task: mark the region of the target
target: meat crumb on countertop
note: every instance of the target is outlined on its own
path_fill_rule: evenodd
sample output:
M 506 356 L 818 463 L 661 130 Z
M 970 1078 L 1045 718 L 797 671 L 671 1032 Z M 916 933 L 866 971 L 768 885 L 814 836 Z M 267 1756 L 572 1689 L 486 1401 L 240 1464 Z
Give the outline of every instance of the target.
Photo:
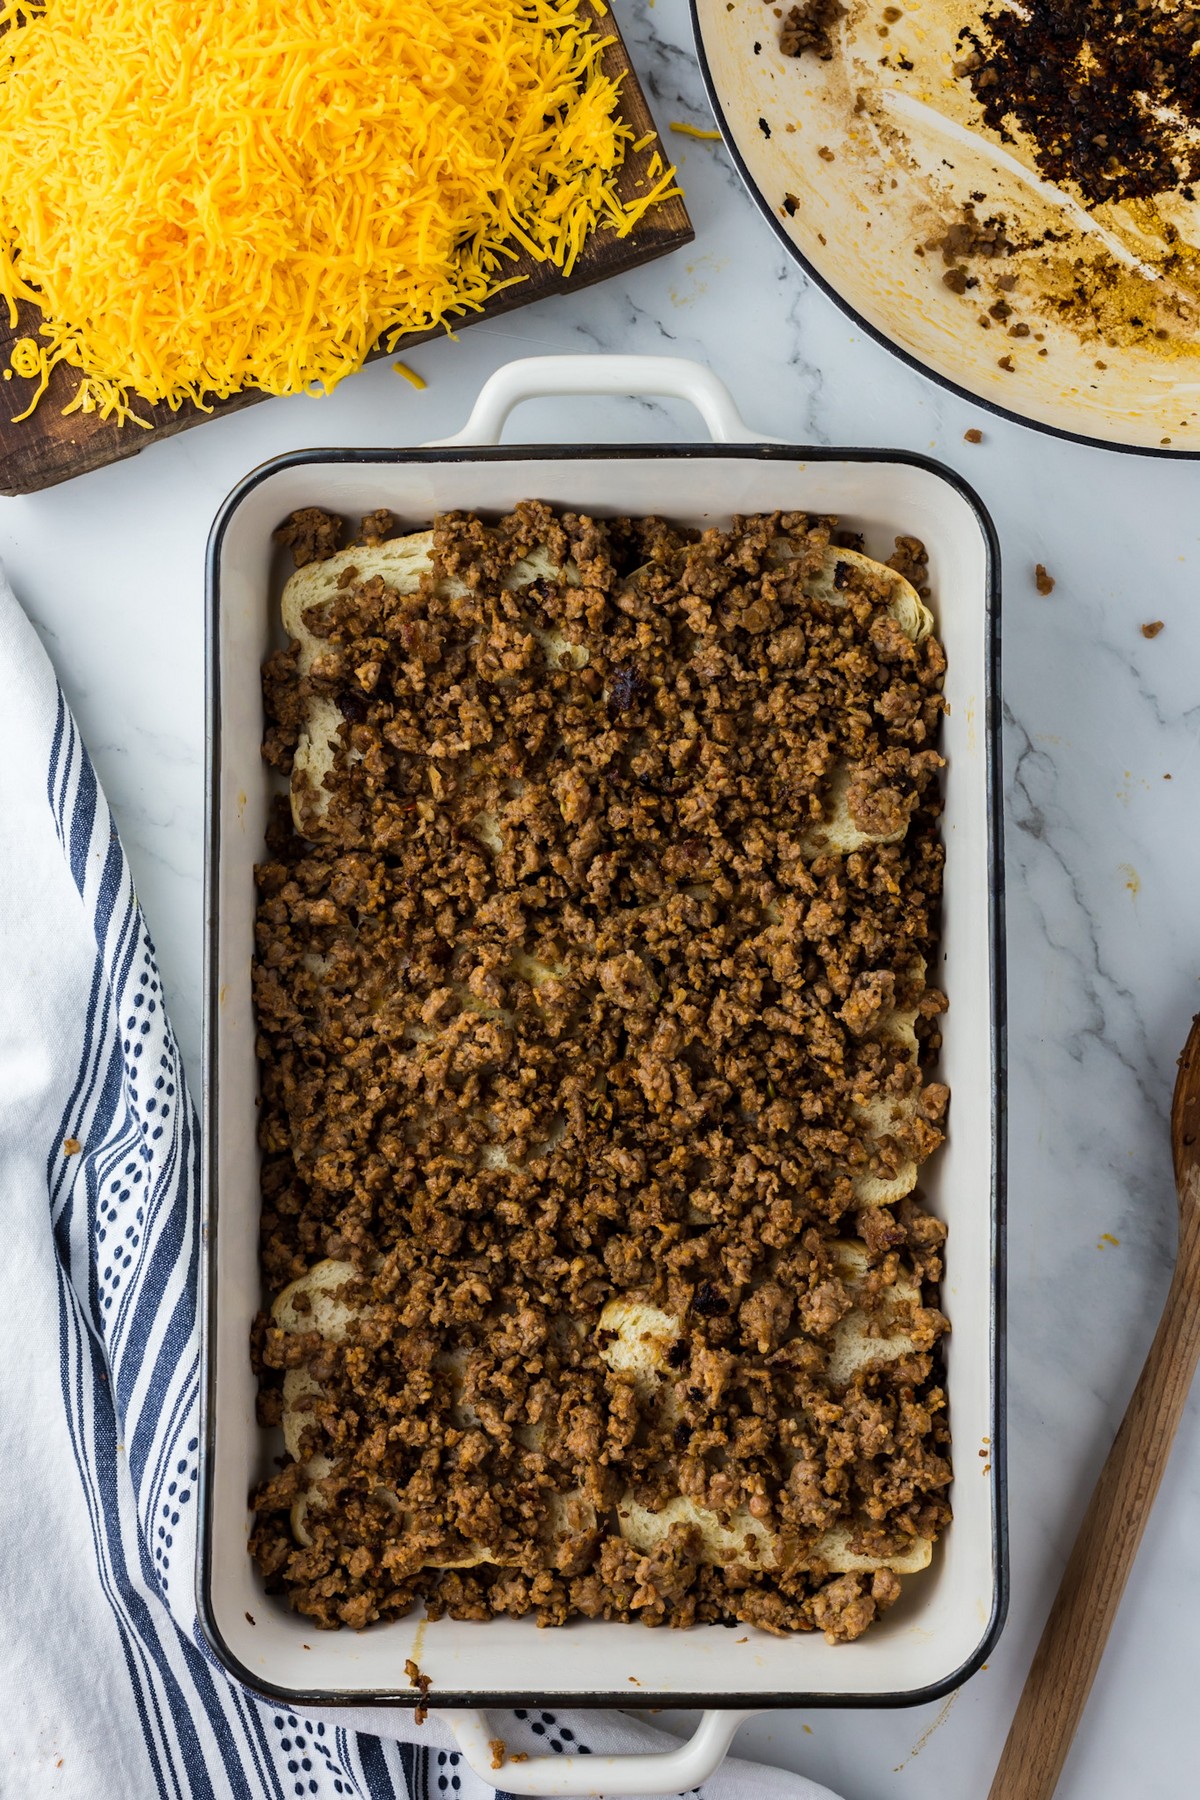
M 1154 639 L 1164 630 L 1164 621 L 1157 620 L 1151 622 L 1143 623 L 1140 627 L 1141 635 L 1147 639 Z
M 341 711 L 318 839 L 300 837 L 281 799 L 258 874 L 255 991 L 262 1092 L 262 1268 L 271 1299 L 326 1258 L 343 1267 L 338 1335 L 305 1328 L 307 1292 L 290 1329 L 261 1313 L 252 1339 L 264 1423 L 281 1421 L 285 1377 L 301 1381 L 298 1451 L 256 1493 L 252 1552 L 269 1587 L 323 1627 L 361 1627 L 414 1609 L 468 1620 L 531 1613 L 546 1626 L 578 1616 L 681 1626 L 712 1621 L 854 1639 L 896 1599 L 901 1583 L 887 1566 L 837 1573 L 805 1553 L 844 1526 L 853 1556 L 897 1559 L 947 1524 L 950 1465 L 937 1303 L 945 1229 L 901 1178 L 940 1144 L 948 1090 L 930 1076 L 945 999 L 924 977 L 935 964 L 943 865 L 939 739 L 945 657 L 937 636 L 900 628 L 894 570 L 927 592 L 923 546 L 900 538 L 889 569 L 861 558 L 833 520 L 799 514 L 747 517 L 702 535 L 653 518 L 598 521 L 528 502 L 494 524 L 454 513 L 434 520 L 432 568 L 408 594 L 350 574 L 304 617 L 321 649 L 305 677 L 293 647 L 264 670 L 269 756 L 285 774 L 314 699 Z M 670 1327 L 659 1374 L 644 1378 L 612 1357 L 611 1303 L 647 1307 Z M 686 1517 L 645 1550 L 622 1534 L 618 1502 L 656 1511 L 685 1501 L 724 1523 L 729 1547 L 717 1562 Z M 830 1353 L 857 1321 L 871 1343 L 902 1305 L 906 1347 L 831 1376 Z M 821 848 L 838 790 L 854 847 Z M 747 1520 L 781 1546 L 776 1565 L 762 1567 Z M 518 564 L 537 550 L 552 573 L 518 579 Z M 340 535 L 309 522 L 314 555 Z
M 964 432 L 964 441 L 973 444 L 980 444 L 983 440 L 983 434 L 981 430 L 977 428 L 970 428 Z
M 1054 579 L 1048 572 L 1044 565 L 1038 563 L 1035 568 L 1035 583 L 1037 591 L 1043 597 L 1048 596 L 1053 592 L 1056 584 Z

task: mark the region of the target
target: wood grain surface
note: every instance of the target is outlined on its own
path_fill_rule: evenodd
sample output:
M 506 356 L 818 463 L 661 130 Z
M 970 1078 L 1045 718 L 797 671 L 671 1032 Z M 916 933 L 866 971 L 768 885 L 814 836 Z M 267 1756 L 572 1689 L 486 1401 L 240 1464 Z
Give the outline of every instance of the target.
M 14 376 L 0 386 L 0 495 L 30 493 L 153 447 L 155 442 L 218 416 L 271 397 L 249 389 L 214 405 L 211 413 L 186 404 L 175 413 L 165 404 L 139 410 L 154 420 L 154 431 L 105 422 L 95 414 L 61 413 L 76 391 L 79 373 L 60 363 L 33 415 L 17 425 L 10 417 L 24 410 L 37 384 Z M 572 292 L 645 263 L 693 241 L 694 233 L 683 201 L 675 197 L 650 210 L 625 239 L 602 229 L 591 236 L 568 279 L 550 264 L 539 264 L 523 253 L 511 268 L 529 279 L 500 293 L 480 311 L 451 321 L 456 332 L 479 319 L 491 319 L 553 293 Z M 602 54 L 605 73 L 622 75 L 621 112 L 639 140 L 655 125 L 613 18 L 596 19 L 597 29 L 613 39 Z M 628 154 L 617 187 L 623 201 L 635 200 L 656 148 L 669 164 L 669 145 L 651 142 L 642 153 Z M 0 369 L 7 368 L 15 340 L 36 334 L 41 315 L 34 306 L 22 305 L 15 329 L 8 326 L 6 312 L 0 319 Z M 378 346 L 367 360 L 389 355 L 402 359 L 407 349 L 445 335 L 441 327 L 404 336 L 391 351 Z
M 1172 1141 L 1180 1216 L 1178 1256 L 1166 1305 L 1143 1370 L 1084 1517 L 1037 1650 L 990 1791 L 989 1800 L 1051 1800 L 1084 1708 L 1162 1478 L 1200 1357 L 1200 1018 L 1194 1020 L 1179 1068 L 1172 1111 Z

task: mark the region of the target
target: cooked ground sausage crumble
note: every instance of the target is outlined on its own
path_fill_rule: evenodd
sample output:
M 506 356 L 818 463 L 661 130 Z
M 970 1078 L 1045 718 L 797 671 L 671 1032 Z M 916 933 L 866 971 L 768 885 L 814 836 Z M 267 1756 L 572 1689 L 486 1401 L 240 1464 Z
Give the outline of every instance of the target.
M 839 567 L 837 603 L 801 591 L 837 538 L 835 521 L 796 515 L 744 518 L 702 536 L 655 519 L 595 521 L 528 502 L 493 525 L 456 514 L 435 521 L 433 569 L 408 596 L 347 570 L 334 598 L 306 615 L 324 651 L 302 680 L 294 644 L 266 665 L 267 761 L 286 775 L 314 696 L 335 699 L 344 718 L 320 839 L 305 841 L 280 801 L 260 870 L 255 981 L 262 1088 L 262 1267 L 270 1296 L 326 1257 L 355 1265 L 345 1297 L 360 1310 L 341 1344 L 257 1318 L 253 1339 L 263 1425 L 279 1424 L 283 1371 L 303 1367 L 318 1388 L 301 1449 L 330 1459 L 300 1543 L 288 1517 L 312 1476 L 291 1457 L 256 1493 L 252 1552 L 267 1583 L 320 1625 L 360 1627 L 424 1604 L 430 1615 L 736 1622 L 855 1638 L 900 1591 L 888 1568 L 834 1575 L 803 1553 L 831 1524 L 852 1521 L 856 1551 L 883 1557 L 948 1521 L 949 1437 L 937 1358 L 943 1226 L 915 1198 L 856 1210 L 854 1180 L 935 1148 L 948 1095 L 875 1027 L 898 1004 L 916 1008 L 922 1066 L 935 1056 L 943 997 L 913 972 L 934 959 L 943 855 L 937 832 L 942 648 L 901 633 L 869 573 Z M 911 1353 L 830 1383 L 829 1337 L 852 1304 L 830 1246 L 850 1237 L 866 1249 L 868 1318 L 901 1272 L 919 1287 Z M 725 1518 L 743 1507 L 786 1546 L 776 1568 L 702 1562 L 695 1527 L 680 1523 L 647 1555 L 619 1534 L 615 1502 L 628 1491 L 652 1508 L 681 1493 Z M 680 1322 L 667 1355 L 671 1408 L 647 1409 L 634 1379 L 603 1360 L 599 1313 L 627 1294 Z M 803 851 L 838 764 L 856 768 L 848 806 L 859 828 L 906 835 L 837 856 Z M 872 1142 L 860 1119 L 864 1102 L 908 1092 L 917 1098 L 900 1136 Z M 286 529 L 298 563 L 334 551 L 341 523 L 310 511 Z M 508 591 L 502 577 L 537 545 L 579 577 Z M 901 539 L 892 565 L 922 586 L 922 547 Z M 767 547 L 784 536 L 798 560 L 773 568 Z M 484 1544 L 496 1560 L 471 1564 L 462 1547 Z

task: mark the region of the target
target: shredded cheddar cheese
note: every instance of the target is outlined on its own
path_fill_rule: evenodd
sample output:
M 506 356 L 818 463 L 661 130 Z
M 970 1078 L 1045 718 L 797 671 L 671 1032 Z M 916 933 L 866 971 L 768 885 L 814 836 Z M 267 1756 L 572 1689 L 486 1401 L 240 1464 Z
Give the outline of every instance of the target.
M 671 121 L 669 127 L 673 133 L 703 141 L 720 141 L 721 134 L 719 130 L 699 127 L 686 122 Z
M 42 351 L 35 340 L 27 337 L 18 340 L 14 343 L 10 358 L 13 371 L 20 376 L 31 379 L 40 373 L 44 360 Z
M 403 361 L 398 361 L 392 364 L 393 371 L 404 378 L 417 390 L 424 390 L 427 386 L 425 379 Z
M 25 336 L 14 343 L 10 356 L 10 369 L 5 372 L 9 379 L 13 373 L 28 380 L 37 380 L 39 384 L 24 411 L 14 417 L 12 422 L 17 423 L 30 415 L 48 386 L 51 365 L 44 347 L 31 338 Z
M 0 298 L 15 325 L 17 300 L 35 302 L 43 316 L 39 341 L 22 339 L 12 357 L 12 372 L 40 383 L 31 410 L 60 361 L 81 372 L 69 407 L 137 421 L 136 400 L 205 406 L 248 386 L 270 392 L 329 392 L 382 339 L 390 349 L 405 333 L 448 322 L 524 276 L 512 267 L 520 252 L 569 274 L 591 233 L 601 228 L 625 237 L 649 207 L 676 191 L 669 168 L 627 204 L 616 182 L 635 133 L 619 116 L 619 84 L 599 67 L 605 42 L 576 0 L 258 0 L 201 8 L 189 0 L 0 0 L 0 245 Z

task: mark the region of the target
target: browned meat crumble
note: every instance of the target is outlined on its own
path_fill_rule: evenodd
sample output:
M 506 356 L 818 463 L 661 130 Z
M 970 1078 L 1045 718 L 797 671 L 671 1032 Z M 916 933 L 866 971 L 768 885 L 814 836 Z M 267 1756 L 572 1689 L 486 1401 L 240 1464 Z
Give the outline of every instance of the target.
M 325 1257 L 353 1263 L 360 1316 L 339 1345 L 257 1319 L 253 1344 L 263 1425 L 279 1424 L 283 1370 L 303 1367 L 319 1387 L 302 1451 L 330 1459 L 300 1544 L 288 1514 L 310 1479 L 292 1458 L 256 1494 L 252 1552 L 267 1583 L 320 1625 L 360 1627 L 424 1604 L 430 1616 L 736 1622 L 855 1638 L 900 1592 L 890 1569 L 833 1575 L 803 1552 L 838 1520 L 854 1521 L 854 1549 L 884 1557 L 946 1524 L 949 1438 L 937 1354 L 943 1227 L 915 1197 L 857 1210 L 854 1181 L 936 1147 L 948 1096 L 876 1030 L 891 1006 L 913 1004 L 924 1063 L 936 1053 L 942 996 L 912 975 L 915 956 L 933 966 L 943 857 L 937 827 L 942 648 L 901 633 L 869 573 L 838 571 L 839 605 L 800 590 L 835 538 L 835 521 L 796 515 L 747 518 L 701 536 L 652 519 L 598 522 L 528 503 L 494 525 L 454 514 L 436 520 L 434 571 L 408 596 L 348 571 L 336 597 L 305 616 L 326 650 L 302 681 L 294 646 L 266 666 L 267 760 L 287 773 L 312 695 L 335 698 L 345 719 L 321 841 L 302 840 L 280 802 L 260 869 L 255 984 L 262 1086 L 262 1269 L 270 1297 Z M 852 1304 L 830 1248 L 849 1237 L 866 1250 L 868 1316 L 902 1271 L 919 1289 L 912 1353 L 828 1380 L 829 1337 Z M 629 1489 L 650 1508 L 681 1492 L 726 1518 L 742 1507 L 780 1537 L 779 1566 L 702 1562 L 696 1528 L 679 1524 L 647 1555 L 619 1535 L 614 1506 Z M 641 1405 L 635 1381 L 605 1364 L 595 1337 L 601 1308 L 629 1294 L 681 1321 L 669 1351 L 671 1413 Z M 840 759 L 858 770 L 848 803 L 861 829 L 908 828 L 901 841 L 812 858 L 800 849 Z M 578 567 L 580 586 L 546 579 L 513 594 L 501 577 L 536 544 Z M 869 1144 L 857 1108 L 908 1091 L 919 1100 L 899 1137 Z M 319 556 L 339 541 L 341 523 L 305 517 L 289 541 Z M 922 546 L 902 539 L 892 565 L 923 586 Z M 790 573 L 769 566 L 766 547 L 784 534 L 798 554 Z M 451 1568 L 453 1546 L 484 1544 L 496 1560 Z M 547 632 L 587 653 L 554 665 Z M 445 575 L 465 585 L 460 599 L 437 594 Z M 548 1530 L 553 1495 L 568 1504 Z
M 277 542 L 292 550 L 294 565 L 299 568 L 315 560 L 323 560 L 333 555 L 340 547 L 343 531 L 342 521 L 318 508 L 312 507 L 297 511 L 276 533 Z
M 836 28 L 848 9 L 838 0 L 801 0 L 800 4 L 793 5 L 786 16 L 780 32 L 780 45 L 784 55 L 798 57 L 807 52 L 815 53 L 821 61 L 830 61 L 834 55 Z

